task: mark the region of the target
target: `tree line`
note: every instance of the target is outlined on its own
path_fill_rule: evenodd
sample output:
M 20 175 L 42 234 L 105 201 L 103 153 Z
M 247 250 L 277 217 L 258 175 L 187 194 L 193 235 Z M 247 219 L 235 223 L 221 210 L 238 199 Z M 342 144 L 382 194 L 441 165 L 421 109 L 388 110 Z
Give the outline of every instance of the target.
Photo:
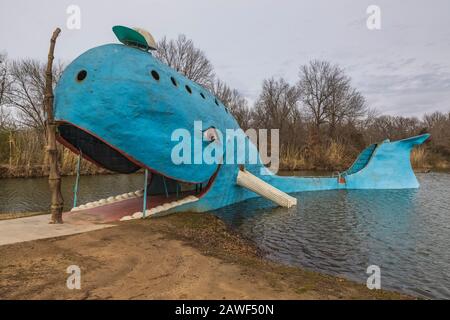
M 348 167 L 362 149 L 367 145 L 388 139 L 395 140 L 427 132 L 432 133 L 432 139 L 424 146 L 414 151 L 412 159 L 416 168 L 450 168 L 450 109 L 448 113 L 437 112 L 427 113 L 421 118 L 383 115 L 369 106 L 362 93 L 353 86 L 351 79 L 341 67 L 328 61 L 314 60 L 299 66 L 297 80 L 291 84 L 286 79 L 270 77 L 264 80 L 259 94 L 253 106 L 237 89 L 231 87 L 216 76 L 213 66 L 204 52 L 195 46 L 192 40 L 181 34 L 175 39 L 162 38 L 157 44 L 158 48 L 153 54 L 160 60 L 213 93 L 226 105 L 244 130 L 249 128 L 280 129 L 280 162 L 282 168 L 304 170 L 342 170 Z M 43 174 L 45 166 L 45 115 L 43 104 L 45 77 L 45 64 L 35 59 L 10 60 L 5 53 L 0 53 L 0 176 L 22 176 Z M 75 157 L 60 145 L 62 170 L 65 175 L 73 173 Z M 97 173 L 99 169 L 83 161 L 82 169 L 84 173 Z M 54 80 L 56 84 L 64 68 L 61 63 L 54 67 Z

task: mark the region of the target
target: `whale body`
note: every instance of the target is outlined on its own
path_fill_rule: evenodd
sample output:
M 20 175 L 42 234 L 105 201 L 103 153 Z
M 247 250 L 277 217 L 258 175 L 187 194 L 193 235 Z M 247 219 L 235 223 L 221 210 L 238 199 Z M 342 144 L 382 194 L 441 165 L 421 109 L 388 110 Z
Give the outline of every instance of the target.
M 167 197 L 184 192 L 180 185 L 193 187 L 185 189 L 198 200 L 179 204 L 160 211 L 166 213 L 185 211 L 199 212 L 213 210 L 258 196 L 253 192 L 238 185 L 236 181 L 239 172 L 242 168 L 282 191 L 289 193 L 308 191 L 340 189 L 399 189 L 420 187 L 410 164 L 410 153 L 413 147 L 422 143 L 428 138 L 428 134 L 392 142 L 388 140 L 372 145 L 365 149 L 349 169 L 331 177 L 293 177 L 277 176 L 264 167 L 259 157 L 256 163 L 244 162 L 242 166 L 236 163 L 211 164 L 205 163 L 173 163 L 172 150 L 178 142 L 173 140 L 172 132 L 181 128 L 194 133 L 194 121 L 201 121 L 203 129 L 213 128 L 221 132 L 232 129 L 242 136 L 250 150 L 257 150 L 255 146 L 240 128 L 236 120 L 223 103 L 206 89 L 161 62 L 150 53 L 135 47 L 119 44 L 106 44 L 88 50 L 73 61 L 64 71 L 55 90 L 54 111 L 58 126 L 58 140 L 73 151 L 100 166 L 117 173 L 132 173 L 142 168 L 149 170 L 151 176 L 149 188 L 150 196 L 163 194 Z M 205 141 L 203 135 L 193 134 L 191 143 L 204 147 L 220 141 Z M 233 157 L 239 156 L 236 149 Z

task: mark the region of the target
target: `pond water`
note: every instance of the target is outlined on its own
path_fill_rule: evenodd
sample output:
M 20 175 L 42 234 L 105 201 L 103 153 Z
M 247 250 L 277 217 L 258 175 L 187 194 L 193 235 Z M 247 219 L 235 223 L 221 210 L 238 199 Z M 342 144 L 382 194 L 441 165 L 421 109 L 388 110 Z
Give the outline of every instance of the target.
M 0 179 L 0 213 L 21 212 L 31 212 L 48 211 L 50 203 L 48 182 L 48 178 L 19 178 L 17 179 Z M 120 174 L 116 175 L 84 176 L 80 178 L 78 197 L 78 205 L 115 195 L 137 190 L 143 188 L 144 182 L 143 174 Z M 72 208 L 73 200 L 73 190 L 75 182 L 75 176 L 62 177 L 62 190 L 65 206 L 65 210 Z
M 260 198 L 246 201 L 214 212 L 247 238 L 253 240 L 265 253 L 269 259 L 329 274 L 342 276 L 365 284 L 368 275 L 366 271 L 369 265 L 378 265 L 381 270 L 381 288 L 392 289 L 417 296 L 433 298 L 450 298 L 450 173 L 417 174 L 422 187 L 416 190 L 366 190 L 306 192 L 295 194 L 298 199 L 298 206 L 289 209 L 272 207 L 268 201 Z M 47 178 L 31 179 L 0 179 L 0 212 L 46 211 L 49 207 Z M 79 204 L 142 188 L 143 174 L 126 175 L 83 176 L 80 183 Z M 63 192 L 67 209 L 71 208 L 74 177 L 64 177 L 62 182 Z
M 306 192 L 296 194 L 298 205 L 290 209 L 280 208 L 262 208 L 267 205 L 266 200 L 256 199 L 218 210 L 214 213 L 221 217 L 242 234 L 256 242 L 269 259 L 321 272 L 345 277 L 366 284 L 368 265 L 379 265 L 381 272 L 381 288 L 390 289 L 421 297 L 450 299 L 450 174 L 446 173 L 417 174 L 421 187 L 417 190 L 363 190 Z

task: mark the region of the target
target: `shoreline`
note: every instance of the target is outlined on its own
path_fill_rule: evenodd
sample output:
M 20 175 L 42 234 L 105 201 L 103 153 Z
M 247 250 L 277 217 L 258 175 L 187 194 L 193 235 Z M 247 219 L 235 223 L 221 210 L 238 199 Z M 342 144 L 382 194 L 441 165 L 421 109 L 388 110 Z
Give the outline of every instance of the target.
M 164 217 L 118 223 L 115 227 L 73 235 L 0 246 L 0 299 L 7 299 L 417 299 L 400 293 L 381 290 L 369 290 L 362 284 L 341 278 L 278 263 L 267 260 L 253 243 L 232 230 L 220 219 L 210 214 L 201 213 L 182 213 Z M 70 290 L 66 288 L 67 266 L 79 265 L 82 271 L 81 290 Z

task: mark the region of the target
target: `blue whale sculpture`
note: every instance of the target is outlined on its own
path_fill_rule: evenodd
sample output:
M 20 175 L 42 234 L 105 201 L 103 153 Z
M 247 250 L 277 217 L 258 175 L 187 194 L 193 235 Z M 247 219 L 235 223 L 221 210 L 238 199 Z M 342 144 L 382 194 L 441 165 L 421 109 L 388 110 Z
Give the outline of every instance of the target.
M 218 99 L 202 86 L 190 80 L 158 60 L 148 52 L 135 47 L 121 44 L 106 44 L 88 50 L 73 61 L 64 71 L 56 87 L 54 109 L 59 131 L 58 140 L 77 154 L 81 152 L 84 158 L 112 171 L 123 173 L 131 173 L 143 168 L 148 169 L 151 174 L 149 196 L 160 194 L 183 194 L 180 185 L 192 185 L 188 193 L 195 196 L 197 200 L 168 208 L 165 213 L 184 211 L 202 212 L 219 208 L 259 196 L 236 183 L 241 164 L 174 163 L 171 157 L 173 148 L 178 142 L 173 140 L 172 133 L 181 127 L 193 133 L 195 121 L 202 121 L 203 129 L 212 128 L 224 132 L 228 129 L 234 129 L 244 135 L 234 117 Z M 349 169 L 335 176 L 325 177 L 293 177 L 277 176 L 264 167 L 259 158 L 257 163 L 243 163 L 246 170 L 271 185 L 287 193 L 337 189 L 388 189 L 417 188 L 419 184 L 411 167 L 410 154 L 412 148 L 424 142 L 430 135 L 426 134 L 393 142 L 388 140 L 370 146 L 363 151 Z M 208 141 L 201 135 L 193 134 L 192 143 L 198 143 L 205 147 L 212 143 L 220 143 L 216 140 Z M 256 149 L 253 143 L 245 136 L 248 148 Z

